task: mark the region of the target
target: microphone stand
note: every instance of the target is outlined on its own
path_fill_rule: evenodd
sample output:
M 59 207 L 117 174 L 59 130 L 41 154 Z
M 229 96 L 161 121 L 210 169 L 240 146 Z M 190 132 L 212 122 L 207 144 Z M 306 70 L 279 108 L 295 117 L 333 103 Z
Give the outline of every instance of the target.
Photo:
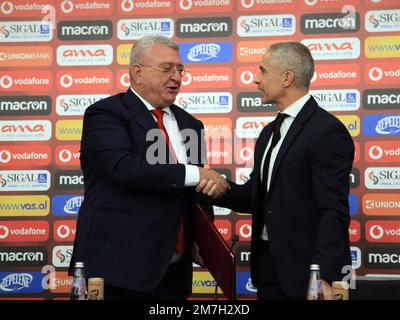
M 222 266 L 218 274 L 216 281 L 216 283 L 214 295 L 214 300 L 218 300 L 218 285 L 221 276 L 226 264 L 226 261 Z M 231 245 L 229 249 L 231 253 L 234 248 L 239 240 L 239 236 L 235 234 L 231 237 Z

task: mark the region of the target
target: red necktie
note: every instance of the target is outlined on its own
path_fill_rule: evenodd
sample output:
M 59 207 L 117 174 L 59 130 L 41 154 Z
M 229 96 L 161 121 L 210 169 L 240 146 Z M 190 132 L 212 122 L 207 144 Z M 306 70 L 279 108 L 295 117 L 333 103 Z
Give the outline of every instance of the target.
M 157 108 L 150 111 L 156 117 L 158 126 L 161 130 L 163 134 L 170 151 L 177 163 L 178 159 L 171 143 L 170 140 L 168 133 L 164 125 L 163 120 L 163 116 L 165 112 L 161 109 Z M 176 244 L 176 250 L 179 254 L 184 252 L 185 245 L 184 236 L 184 226 L 183 219 L 182 219 L 179 230 L 178 237 Z

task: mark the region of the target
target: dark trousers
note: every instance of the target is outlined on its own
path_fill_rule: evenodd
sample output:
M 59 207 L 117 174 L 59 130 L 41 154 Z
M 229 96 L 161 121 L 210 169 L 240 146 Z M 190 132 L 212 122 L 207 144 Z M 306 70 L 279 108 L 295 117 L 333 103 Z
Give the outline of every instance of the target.
M 305 300 L 305 297 L 290 297 L 286 295 L 280 283 L 272 257 L 268 241 L 265 241 L 260 238 L 257 242 L 257 257 L 255 267 L 255 273 L 257 280 L 257 300 Z
M 186 300 L 189 292 L 185 282 L 185 265 L 184 260 L 171 264 L 163 278 L 156 288 L 148 292 L 142 292 L 125 289 L 112 286 L 106 284 L 104 290 L 105 300 Z

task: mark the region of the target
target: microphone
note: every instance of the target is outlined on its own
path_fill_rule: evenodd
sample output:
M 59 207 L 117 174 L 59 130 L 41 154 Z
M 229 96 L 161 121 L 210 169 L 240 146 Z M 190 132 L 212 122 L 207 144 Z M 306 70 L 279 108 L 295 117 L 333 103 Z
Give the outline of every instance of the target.
M 216 283 L 214 295 L 214 300 L 218 300 L 218 284 L 226 264 L 226 263 L 227 262 L 223 263 L 220 270 L 219 271 L 216 281 Z M 232 251 L 236 245 L 239 240 L 239 236 L 235 234 L 233 234 L 231 238 L 231 244 L 229 249 L 232 253 Z

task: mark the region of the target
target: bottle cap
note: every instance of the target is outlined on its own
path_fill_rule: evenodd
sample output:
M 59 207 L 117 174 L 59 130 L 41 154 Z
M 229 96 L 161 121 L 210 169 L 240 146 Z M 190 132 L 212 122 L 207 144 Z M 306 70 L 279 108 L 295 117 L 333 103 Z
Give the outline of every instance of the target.
M 310 270 L 319 271 L 320 269 L 319 265 L 317 264 L 311 264 L 310 269 Z
M 75 265 L 76 268 L 83 268 L 84 267 L 84 263 L 82 262 L 76 262 Z

